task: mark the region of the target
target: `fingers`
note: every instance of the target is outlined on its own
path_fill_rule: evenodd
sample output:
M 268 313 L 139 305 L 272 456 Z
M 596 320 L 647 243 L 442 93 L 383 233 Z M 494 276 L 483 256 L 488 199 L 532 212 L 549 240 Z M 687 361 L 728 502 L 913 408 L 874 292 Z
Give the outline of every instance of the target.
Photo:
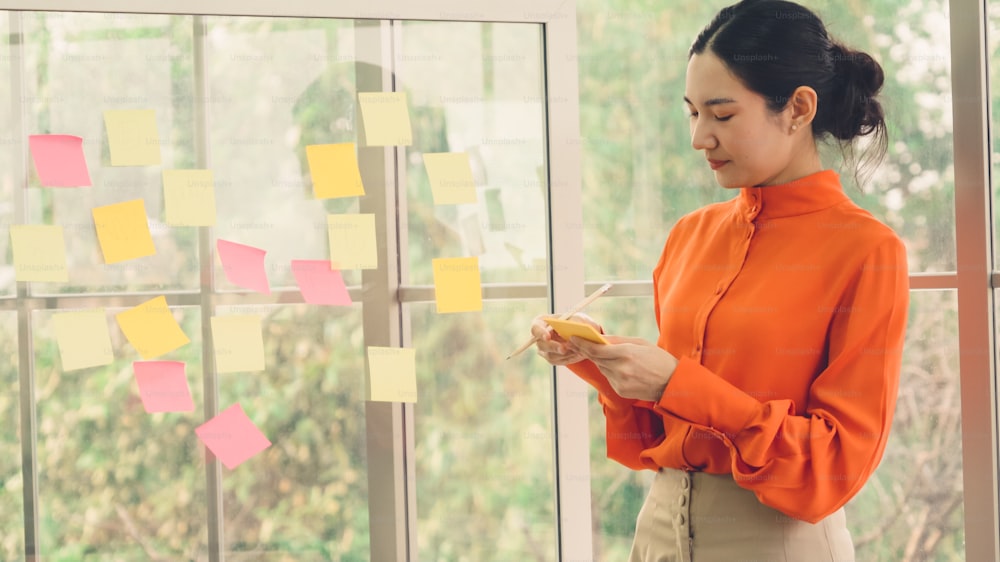
M 547 317 L 554 317 L 554 315 L 538 315 L 533 321 L 531 327 L 532 336 L 537 337 L 536 346 L 538 355 L 554 365 L 563 365 L 573 363 L 582 360 L 578 353 L 571 350 L 568 345 L 543 319 Z
M 540 340 L 545 339 L 550 339 L 550 335 L 552 331 L 550 327 L 542 320 L 545 316 L 542 315 L 535 317 L 531 325 L 531 332 L 532 336 Z
M 588 315 L 584 313 L 580 312 L 573 315 L 570 319 L 571 320 L 588 324 L 595 328 L 599 332 L 603 331 L 601 325 Z
M 619 357 L 624 350 L 618 345 L 614 345 L 618 343 L 611 338 L 618 339 L 612 336 L 604 336 L 611 344 L 603 344 L 589 341 L 585 339 L 577 337 L 573 337 L 569 343 L 569 349 L 577 351 L 584 356 L 590 359 L 613 359 Z
M 539 347 L 538 352 L 537 350 L 538 355 L 553 365 L 568 365 L 579 362 L 586 358 L 575 352 L 562 353 L 558 351 L 550 351 Z
M 565 365 L 574 363 L 587 359 L 591 351 L 581 349 L 582 346 L 574 345 L 578 338 L 574 338 L 574 343 L 568 342 L 558 335 L 543 319 L 548 318 L 558 318 L 558 315 L 547 314 L 534 317 L 531 327 L 531 335 L 537 339 L 536 344 L 537 354 L 553 365 Z M 576 313 L 569 320 L 586 323 L 601 331 L 601 326 L 586 314 Z M 600 345 L 580 340 L 583 345 Z

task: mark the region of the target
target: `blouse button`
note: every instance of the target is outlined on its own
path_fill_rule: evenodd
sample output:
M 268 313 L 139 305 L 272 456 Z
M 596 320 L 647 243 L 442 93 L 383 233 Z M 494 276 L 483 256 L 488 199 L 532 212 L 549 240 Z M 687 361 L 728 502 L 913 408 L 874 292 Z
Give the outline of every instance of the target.
M 679 496 L 678 502 L 680 507 L 684 507 L 686 504 L 686 494 L 684 495 Z
M 722 293 L 723 289 L 723 288 L 721 285 L 716 287 L 715 294 L 717 295 Z
M 678 526 L 684 526 L 686 522 L 686 517 L 682 514 L 677 514 L 676 517 L 676 522 Z
M 689 480 L 689 476 L 685 475 L 681 481 L 681 488 L 685 490 L 689 488 L 690 484 Z

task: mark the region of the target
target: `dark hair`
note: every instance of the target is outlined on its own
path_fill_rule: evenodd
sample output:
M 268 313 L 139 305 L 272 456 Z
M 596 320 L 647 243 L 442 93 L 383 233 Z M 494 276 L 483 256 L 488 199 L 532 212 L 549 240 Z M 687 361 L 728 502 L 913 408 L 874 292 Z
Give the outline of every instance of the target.
M 785 108 L 794 90 L 802 85 L 812 87 L 817 93 L 817 110 L 812 123 L 814 138 L 821 139 L 826 133 L 839 141 L 845 160 L 857 170 L 853 144 L 854 138 L 874 134 L 873 143 L 864 150 L 863 168 L 876 167 L 885 156 L 888 144 L 884 111 L 876 97 L 884 81 L 883 69 L 869 54 L 849 48 L 831 38 L 819 17 L 807 8 L 786 0 L 744 0 L 720 11 L 699 34 L 689 50 L 688 58 L 709 48 L 747 88 L 763 96 L 770 110 L 776 112 Z

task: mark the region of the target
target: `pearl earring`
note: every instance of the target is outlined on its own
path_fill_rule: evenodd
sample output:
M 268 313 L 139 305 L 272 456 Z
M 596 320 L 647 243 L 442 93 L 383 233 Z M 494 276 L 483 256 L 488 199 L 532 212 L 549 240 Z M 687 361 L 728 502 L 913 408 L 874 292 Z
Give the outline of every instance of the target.
M 797 124 L 793 124 L 791 127 L 792 130 L 796 130 L 797 128 Z

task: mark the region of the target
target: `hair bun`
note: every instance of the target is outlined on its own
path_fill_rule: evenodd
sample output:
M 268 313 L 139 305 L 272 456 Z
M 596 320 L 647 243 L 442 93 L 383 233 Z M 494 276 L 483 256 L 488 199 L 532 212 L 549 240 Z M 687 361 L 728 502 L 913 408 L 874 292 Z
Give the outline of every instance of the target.
M 858 86 L 875 94 L 880 90 L 884 82 L 884 73 L 881 67 L 868 53 L 851 49 L 840 44 L 834 43 L 831 50 L 831 54 L 837 73 L 846 75 L 857 81 Z
M 846 139 L 871 133 L 884 122 L 883 110 L 876 97 L 884 82 L 884 73 L 880 65 L 867 53 L 848 48 L 835 42 L 831 47 L 830 55 L 834 66 L 837 85 L 834 89 L 834 104 L 844 112 L 840 119 L 835 120 L 836 126 L 829 131 L 837 138 Z

